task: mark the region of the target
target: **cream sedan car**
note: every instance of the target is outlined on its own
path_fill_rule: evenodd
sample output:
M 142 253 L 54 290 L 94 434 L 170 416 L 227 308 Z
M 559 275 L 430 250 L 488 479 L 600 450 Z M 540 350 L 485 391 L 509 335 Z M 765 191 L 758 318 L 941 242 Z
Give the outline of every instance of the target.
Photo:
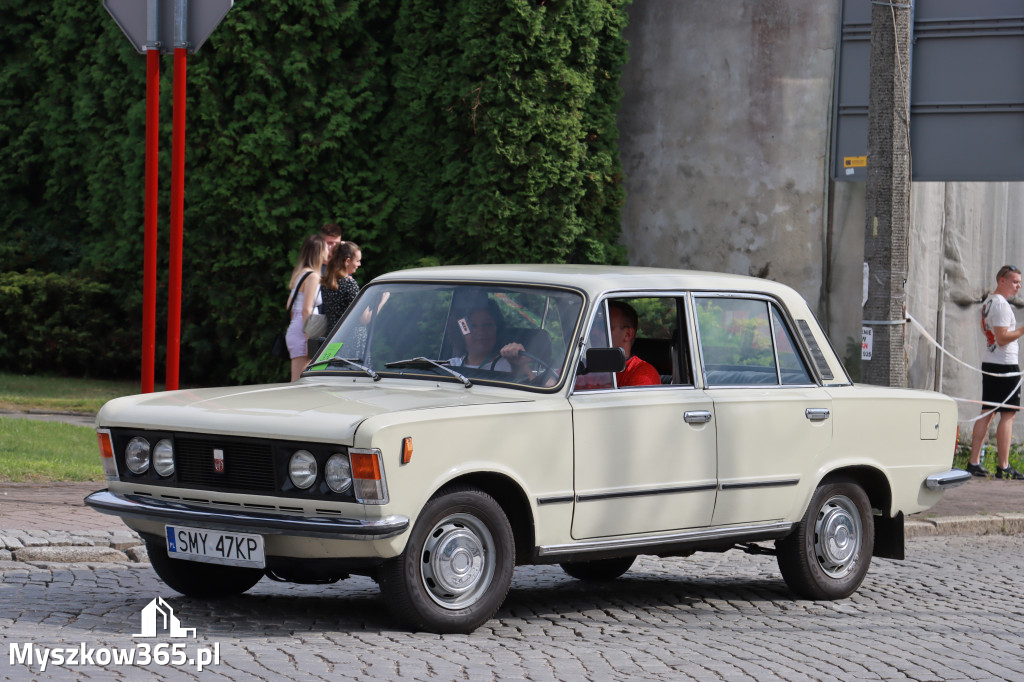
M 412 629 L 468 633 L 492 617 L 505 599 L 516 564 L 556 564 L 580 580 L 611 580 L 628 571 L 637 555 L 679 556 L 735 548 L 775 552 L 783 578 L 795 594 L 812 599 L 842 599 L 859 588 L 873 556 L 903 558 L 903 519 L 936 503 L 945 489 L 967 481 L 967 473 L 950 469 L 958 424 L 954 401 L 937 393 L 853 385 L 803 299 L 787 286 L 759 279 L 697 272 L 567 265 L 428 268 L 390 273 L 367 285 L 296 383 L 145 394 L 113 400 L 96 417 L 107 488 L 86 498 L 96 510 L 120 516 L 146 540 L 152 565 L 168 586 L 189 596 L 212 597 L 245 592 L 263 577 L 302 583 L 329 583 L 358 573 L 375 577 L 393 614 Z

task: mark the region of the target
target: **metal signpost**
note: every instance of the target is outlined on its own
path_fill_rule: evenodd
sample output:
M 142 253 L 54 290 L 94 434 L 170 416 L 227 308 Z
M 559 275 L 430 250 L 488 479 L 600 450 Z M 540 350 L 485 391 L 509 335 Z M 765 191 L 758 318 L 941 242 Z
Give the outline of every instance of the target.
M 187 53 L 195 54 L 234 4 L 232 0 L 105 0 L 103 4 L 138 52 L 147 55 L 146 151 L 142 392 L 146 393 L 154 391 L 157 225 L 159 86 L 159 55 L 174 54 L 172 137 L 171 220 L 166 389 L 177 390 L 179 369 L 183 227 L 186 79 Z

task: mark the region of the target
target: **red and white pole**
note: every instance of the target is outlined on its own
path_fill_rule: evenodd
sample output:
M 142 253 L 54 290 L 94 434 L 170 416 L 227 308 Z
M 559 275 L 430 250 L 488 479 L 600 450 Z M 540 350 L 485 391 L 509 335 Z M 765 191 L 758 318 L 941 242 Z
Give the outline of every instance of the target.
M 158 48 L 147 49 L 147 86 L 146 109 L 144 242 L 144 273 L 142 375 L 141 389 L 144 394 L 154 392 L 155 359 L 157 260 L 158 212 L 158 188 L 160 53 Z
M 171 202 L 168 317 L 166 389 L 178 390 L 180 345 L 183 241 L 184 176 L 185 162 L 185 118 L 187 51 L 184 47 L 175 47 L 174 53 L 172 137 Z
M 160 56 L 173 48 L 174 59 L 171 206 L 169 273 L 167 367 L 166 386 L 170 391 L 178 388 L 179 371 L 182 283 L 186 75 L 187 51 L 195 52 L 232 6 L 233 0 L 195 0 L 193 21 L 189 21 L 189 0 L 103 0 L 103 6 L 111 15 L 136 49 L 147 56 L 146 130 L 143 306 L 142 373 L 142 393 L 154 391 L 156 333 L 157 241 Z M 169 30 L 164 8 L 171 10 L 173 19 Z

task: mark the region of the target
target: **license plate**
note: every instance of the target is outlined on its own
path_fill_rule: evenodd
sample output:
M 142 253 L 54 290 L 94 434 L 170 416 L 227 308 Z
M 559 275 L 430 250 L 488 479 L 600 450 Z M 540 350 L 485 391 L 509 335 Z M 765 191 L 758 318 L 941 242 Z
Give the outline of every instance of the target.
M 265 568 L 265 557 L 263 536 L 258 535 L 234 533 L 198 528 L 174 526 L 165 526 L 168 556 L 175 558 L 207 563 L 258 568 Z

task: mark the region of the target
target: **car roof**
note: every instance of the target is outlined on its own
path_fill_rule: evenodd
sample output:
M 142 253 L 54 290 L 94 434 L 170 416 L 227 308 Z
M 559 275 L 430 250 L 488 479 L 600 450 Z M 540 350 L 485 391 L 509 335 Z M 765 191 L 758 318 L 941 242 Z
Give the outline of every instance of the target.
M 789 287 L 773 281 L 746 276 L 689 270 L 627 266 L 565 264 L 500 264 L 496 265 L 466 265 L 417 268 L 392 272 L 378 277 L 373 281 L 416 280 L 495 281 L 534 284 L 546 284 L 579 288 L 595 295 L 607 291 L 677 289 L 717 291 L 750 291 L 770 293 L 787 300 L 797 294 Z

